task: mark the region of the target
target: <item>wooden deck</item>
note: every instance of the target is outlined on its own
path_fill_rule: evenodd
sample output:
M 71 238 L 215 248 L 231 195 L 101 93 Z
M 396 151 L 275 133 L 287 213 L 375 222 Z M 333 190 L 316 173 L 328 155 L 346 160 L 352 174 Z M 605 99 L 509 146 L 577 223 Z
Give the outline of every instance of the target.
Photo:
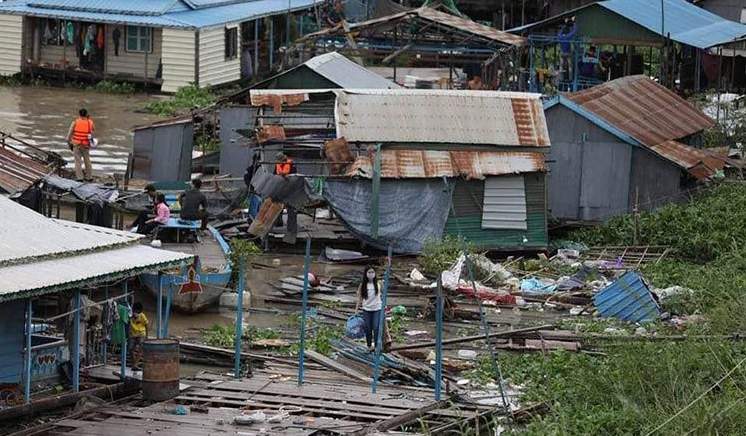
M 110 407 L 98 410 L 84 417 L 61 420 L 46 435 L 96 435 L 115 434 L 119 436 L 154 434 L 161 436 L 245 435 L 373 434 L 398 429 L 403 434 L 421 434 L 421 422 L 429 426 L 429 434 L 443 434 L 462 425 L 485 425 L 495 412 L 494 408 L 434 400 L 431 391 L 381 386 L 376 394 L 371 394 L 370 384 L 350 382 L 345 383 L 313 381 L 299 387 L 295 380 L 262 371 L 250 379 L 234 380 L 219 375 L 203 374 L 195 377 L 196 385 L 173 400 L 140 408 L 129 406 Z M 235 424 L 233 417 L 262 410 L 267 416 L 280 415 L 276 421 L 242 425 Z M 173 412 L 178 405 L 188 409 L 188 415 L 177 415 Z

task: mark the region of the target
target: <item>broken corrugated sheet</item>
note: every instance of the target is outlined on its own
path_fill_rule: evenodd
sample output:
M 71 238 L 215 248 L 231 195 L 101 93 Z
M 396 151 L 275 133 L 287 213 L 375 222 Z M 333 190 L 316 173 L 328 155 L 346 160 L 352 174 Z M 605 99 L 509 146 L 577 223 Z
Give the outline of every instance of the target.
M 256 137 L 258 143 L 263 143 L 267 142 L 271 140 L 286 140 L 286 135 L 284 127 L 281 125 L 265 125 L 258 130 Z
M 564 95 L 568 99 L 599 116 L 611 124 L 644 144 L 649 146 L 675 139 L 680 139 L 713 126 L 715 122 L 700 110 L 671 91 L 645 76 L 638 75 L 620 78 L 580 92 Z
M 536 94 L 488 91 L 414 90 L 336 90 L 337 136 L 345 136 L 349 142 L 387 142 L 503 145 L 508 146 L 550 146 L 549 137 L 540 96 Z
M 15 153 L 0 146 L 0 189 L 12 194 L 25 190 L 37 181 L 45 177 L 51 170 L 41 163 Z
M 593 303 L 603 318 L 612 317 L 627 321 L 641 323 L 654 321 L 660 319 L 660 308 L 639 273 L 634 271 L 628 271 L 611 284 L 593 296 Z
M 665 158 L 674 162 L 686 170 L 695 177 L 699 179 L 706 179 L 725 166 L 725 160 L 716 157 L 699 150 L 676 141 L 671 140 L 655 145 L 648 147 Z
M 422 7 L 413 11 L 421 18 L 444 25 L 449 26 L 489 39 L 516 46 L 525 45 L 526 39 L 520 36 L 503 31 L 478 23 L 474 21 L 439 11 L 435 9 L 426 7 Z
M 254 106 L 272 106 L 274 110 L 275 115 L 279 115 L 281 113 L 283 105 L 292 106 L 296 106 L 308 100 L 309 98 L 307 93 L 274 94 L 255 92 L 252 91 L 250 95 L 251 99 L 251 104 Z
M 397 179 L 402 178 L 432 178 L 464 176 L 468 179 L 483 179 L 487 176 L 493 176 L 543 171 L 545 170 L 544 154 L 536 152 L 474 151 L 407 150 L 389 150 L 381 150 L 381 177 Z M 347 172 L 347 176 L 368 178 L 372 177 L 372 156 L 359 156 Z
M 284 204 L 280 202 L 274 202 L 269 198 L 265 198 L 257 215 L 251 225 L 248 231 L 253 235 L 260 237 L 265 236 L 271 229 L 284 208 Z
M 325 141 L 323 148 L 324 155 L 328 160 L 332 162 L 330 165 L 331 174 L 340 174 L 344 169 L 347 163 L 352 163 L 354 160 L 350 146 L 345 137 Z

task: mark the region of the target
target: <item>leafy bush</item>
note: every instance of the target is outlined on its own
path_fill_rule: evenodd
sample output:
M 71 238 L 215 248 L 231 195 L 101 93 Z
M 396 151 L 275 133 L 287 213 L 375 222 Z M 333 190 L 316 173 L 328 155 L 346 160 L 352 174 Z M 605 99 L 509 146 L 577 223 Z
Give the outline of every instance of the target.
M 89 88 L 96 92 L 101 93 L 109 94 L 128 95 L 134 94 L 137 90 L 134 84 L 126 82 L 116 82 L 108 80 L 102 80 L 94 86 Z
M 724 183 L 699 191 L 688 203 L 668 205 L 651 212 L 642 213 L 639 220 L 641 239 L 639 244 L 663 245 L 670 246 L 678 256 L 694 261 L 701 262 L 709 261 L 746 243 L 746 191 L 741 183 Z M 573 233 L 572 238 L 590 245 L 633 245 L 635 229 L 633 215 L 627 214 L 615 218 L 601 226 Z
M 421 268 L 424 273 L 433 276 L 439 276 L 441 272 L 450 268 L 462 254 L 463 246 L 462 239 L 447 235 L 441 240 L 429 240 L 425 242 L 421 253 L 417 260 Z M 470 255 L 475 252 L 475 246 L 471 243 L 467 241 L 466 246 L 467 253 Z
M 172 98 L 156 100 L 151 102 L 146 106 L 148 110 L 158 115 L 165 116 L 175 116 L 178 111 L 204 107 L 212 103 L 215 99 L 215 95 L 210 87 L 200 88 L 198 85 L 193 84 L 178 89 Z
M 233 238 L 229 243 L 231 250 L 229 257 L 232 264 L 237 268 L 241 260 L 247 261 L 253 257 L 262 254 L 262 250 L 255 243 L 245 239 Z
M 207 344 L 211 346 L 226 348 L 234 347 L 235 341 L 235 324 L 229 325 L 222 325 L 214 324 L 211 329 L 204 334 L 204 339 Z

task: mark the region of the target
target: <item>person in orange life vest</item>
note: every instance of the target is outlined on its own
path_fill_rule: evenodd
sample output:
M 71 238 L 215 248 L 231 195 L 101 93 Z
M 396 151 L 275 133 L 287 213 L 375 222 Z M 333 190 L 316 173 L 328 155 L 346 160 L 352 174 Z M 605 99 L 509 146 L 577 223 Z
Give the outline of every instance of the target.
M 74 157 L 76 178 L 79 182 L 84 179 L 87 181 L 92 181 L 92 167 L 90 157 L 90 152 L 91 138 L 94 132 L 95 128 L 93 121 L 89 116 L 86 109 L 82 108 L 79 111 L 79 117 L 73 121 L 68 131 L 67 140 L 72 147 Z M 83 161 L 85 168 L 83 172 L 81 160 Z
M 292 159 L 290 159 L 284 152 L 279 152 L 276 156 L 276 160 L 277 162 L 275 167 L 274 174 L 284 176 L 297 173 L 297 169 Z

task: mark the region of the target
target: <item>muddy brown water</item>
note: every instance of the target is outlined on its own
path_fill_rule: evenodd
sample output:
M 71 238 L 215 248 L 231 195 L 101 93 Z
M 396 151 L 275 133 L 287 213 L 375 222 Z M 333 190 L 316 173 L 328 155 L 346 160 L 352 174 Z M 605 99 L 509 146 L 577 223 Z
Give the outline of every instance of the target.
M 90 151 L 94 172 L 100 174 L 123 173 L 126 169 L 127 157 L 132 149 L 132 127 L 148 124 L 158 119 L 155 115 L 141 112 L 151 97 L 145 94 L 129 95 L 112 95 L 77 89 L 44 87 L 0 87 L 0 131 L 11 134 L 35 146 L 61 154 L 68 163 L 69 168 L 73 169 L 73 156 L 66 144 L 66 135 L 72 121 L 81 107 L 87 108 L 95 123 L 96 135 L 100 142 L 99 146 Z

